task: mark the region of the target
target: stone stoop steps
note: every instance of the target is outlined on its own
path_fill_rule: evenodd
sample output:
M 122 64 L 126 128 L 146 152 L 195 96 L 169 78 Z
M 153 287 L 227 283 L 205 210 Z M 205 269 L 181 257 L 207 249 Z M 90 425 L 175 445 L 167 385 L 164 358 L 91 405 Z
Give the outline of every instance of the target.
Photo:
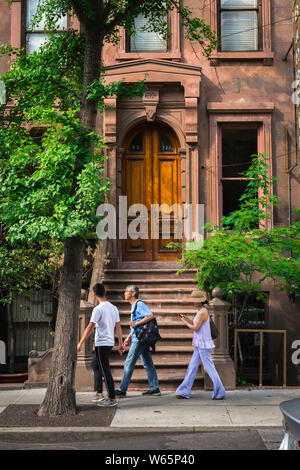
M 157 371 L 161 390 L 175 390 L 185 376 L 188 364 L 193 353 L 192 340 L 193 332 L 185 326 L 178 317 L 178 313 L 186 313 L 192 320 L 196 312 L 195 308 L 190 299 L 190 294 L 196 287 L 194 281 L 194 271 L 188 271 L 176 276 L 177 268 L 172 269 L 158 268 L 128 269 L 107 269 L 104 274 L 104 283 L 106 287 L 108 299 L 119 309 L 122 328 L 124 338 L 129 334 L 130 304 L 124 300 L 124 291 L 127 285 L 132 284 L 137 285 L 140 290 L 140 299 L 145 301 L 156 317 L 162 339 L 156 345 L 156 352 L 151 354 Z M 147 375 L 140 358 L 136 365 L 129 388 L 131 390 L 148 390 Z M 120 384 L 127 352 L 120 358 L 116 345 L 111 354 L 111 367 L 116 387 Z M 193 387 L 203 390 L 204 382 L 202 372 L 200 367 Z

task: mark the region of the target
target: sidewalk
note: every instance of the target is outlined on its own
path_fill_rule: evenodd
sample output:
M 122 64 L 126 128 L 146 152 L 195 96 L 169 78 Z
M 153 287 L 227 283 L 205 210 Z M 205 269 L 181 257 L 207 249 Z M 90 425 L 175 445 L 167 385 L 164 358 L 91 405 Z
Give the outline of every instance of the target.
M 204 391 L 194 391 L 190 400 L 180 400 L 176 399 L 174 392 L 164 392 L 158 397 L 143 397 L 140 392 L 129 392 L 126 398 L 119 399 L 119 403 L 110 426 L 104 427 L 79 427 L 57 428 L 0 427 L 0 440 L 6 438 L 13 439 L 19 437 L 23 434 L 56 436 L 67 433 L 82 438 L 87 439 L 98 436 L 103 433 L 125 434 L 145 431 L 150 432 L 188 432 L 224 430 L 282 428 L 282 415 L 279 409 L 279 404 L 284 401 L 300 397 L 300 388 L 272 389 L 261 389 L 227 391 L 225 400 L 219 401 L 211 400 L 212 392 Z M 19 404 L 26 404 L 37 405 L 42 402 L 46 389 L 24 389 L 20 390 L 0 390 L 0 414 L 8 405 Z M 78 405 L 91 405 L 94 392 L 76 393 L 76 400 Z M 101 412 L 101 408 L 95 406 L 95 413 Z

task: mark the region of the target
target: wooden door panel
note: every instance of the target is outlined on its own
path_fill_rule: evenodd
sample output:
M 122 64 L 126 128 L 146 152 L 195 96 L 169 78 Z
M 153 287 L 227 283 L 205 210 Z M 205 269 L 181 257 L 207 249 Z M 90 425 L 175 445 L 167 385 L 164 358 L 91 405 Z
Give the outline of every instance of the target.
M 128 208 L 133 204 L 142 203 L 148 208 L 148 240 L 141 239 L 133 240 L 129 238 L 123 242 L 123 260 L 148 260 L 169 261 L 178 259 L 178 251 L 167 249 L 167 244 L 172 241 L 179 241 L 175 236 L 178 219 L 182 215 L 172 212 L 170 216 L 170 229 L 167 238 L 163 238 L 165 228 L 162 222 L 162 216 L 160 212 L 158 232 L 160 238 L 151 240 L 151 204 L 161 205 L 166 204 L 170 207 L 176 204 L 181 205 L 181 178 L 180 159 L 177 151 L 178 147 L 175 136 L 167 130 L 163 139 L 159 127 L 149 126 L 143 129 L 143 155 L 131 155 L 129 151 L 136 148 L 136 141 L 141 132 L 141 129 L 129 140 L 126 149 L 123 166 L 123 192 L 128 198 Z M 128 226 L 135 217 L 127 217 Z M 175 153 L 168 153 L 171 149 L 172 145 Z M 167 148 L 168 152 L 163 151 Z M 139 137 L 139 146 L 141 140 Z
M 145 158 L 133 157 L 127 159 L 126 164 L 126 175 L 128 175 L 127 180 L 126 189 L 126 193 L 128 200 L 128 206 L 138 203 L 146 204 L 145 195 Z
M 125 193 L 127 196 L 127 214 L 130 207 L 135 204 L 143 204 L 147 207 L 145 178 L 146 174 L 146 156 L 138 156 L 130 156 L 126 159 L 125 166 Z M 128 237 L 123 243 L 123 258 L 130 260 L 143 260 L 149 258 L 149 241 L 142 238 L 135 239 Z M 136 215 L 127 215 L 127 234 L 130 226 L 139 214 L 137 212 Z M 141 230 L 138 226 L 136 230 Z
M 156 187 L 158 191 L 154 198 L 157 197 L 158 203 L 161 207 L 159 221 L 159 239 L 154 241 L 154 247 L 153 251 L 155 260 L 159 261 L 172 260 L 176 260 L 178 257 L 178 252 L 174 249 L 167 248 L 168 244 L 173 241 L 179 241 L 174 232 L 176 227 L 176 235 L 178 231 L 177 226 L 177 218 L 180 216 L 177 205 L 181 205 L 180 190 L 180 184 L 179 157 L 171 155 L 157 155 L 157 171 L 156 176 L 158 181 Z M 165 221 L 163 221 L 163 214 L 169 218 Z M 173 209 L 171 213 L 169 209 Z M 165 204 L 167 207 L 163 208 Z

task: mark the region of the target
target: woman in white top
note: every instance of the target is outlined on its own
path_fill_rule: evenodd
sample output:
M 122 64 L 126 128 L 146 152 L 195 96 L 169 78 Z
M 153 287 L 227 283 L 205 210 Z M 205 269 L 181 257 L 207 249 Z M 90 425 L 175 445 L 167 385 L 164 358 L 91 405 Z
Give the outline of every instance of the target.
M 176 398 L 190 398 L 191 394 L 191 389 L 193 385 L 199 366 L 201 362 L 214 385 L 214 389 L 212 399 L 217 400 L 225 399 L 225 390 L 211 357 L 211 351 L 215 346 L 211 336 L 210 323 L 210 319 L 208 311 L 203 304 L 208 301 L 206 293 L 203 291 L 194 291 L 192 294 L 192 298 L 199 309 L 195 317 L 193 323 L 186 315 L 180 314 L 180 318 L 186 326 L 194 331 L 192 344 L 195 348 L 193 355 L 189 364 L 185 378 L 176 391 Z

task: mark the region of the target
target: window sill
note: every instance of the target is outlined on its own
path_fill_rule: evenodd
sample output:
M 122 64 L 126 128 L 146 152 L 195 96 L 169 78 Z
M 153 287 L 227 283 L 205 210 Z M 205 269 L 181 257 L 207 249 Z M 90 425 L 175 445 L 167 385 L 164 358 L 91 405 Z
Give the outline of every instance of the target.
M 172 52 L 122 52 L 118 53 L 115 59 L 118 61 L 125 60 L 140 59 L 151 58 L 166 59 L 170 59 L 180 61 L 181 59 L 181 55 L 180 51 L 176 51 Z
M 210 58 L 210 63 L 212 66 L 219 65 L 223 61 L 236 61 L 247 60 L 245 61 L 259 60 L 263 61 L 264 65 L 273 65 L 274 54 L 273 52 L 268 50 L 269 51 L 263 51 L 243 52 L 239 51 L 235 52 L 232 51 L 228 52 L 213 52 Z

